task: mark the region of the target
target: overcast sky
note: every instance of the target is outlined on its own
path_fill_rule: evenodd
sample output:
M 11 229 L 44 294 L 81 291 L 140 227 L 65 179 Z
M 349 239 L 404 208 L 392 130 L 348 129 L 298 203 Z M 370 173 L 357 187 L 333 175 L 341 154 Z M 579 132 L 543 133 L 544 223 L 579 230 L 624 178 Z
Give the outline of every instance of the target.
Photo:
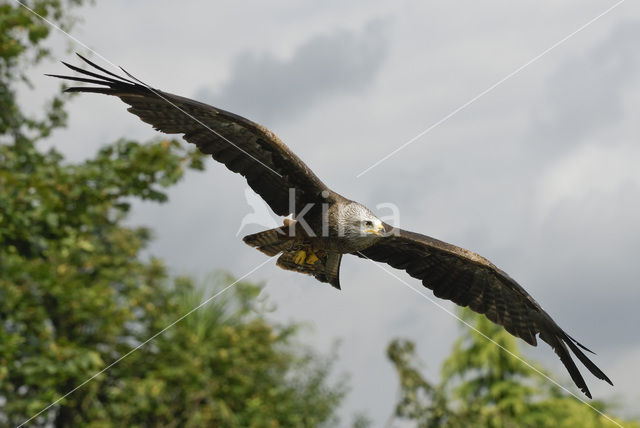
M 463 246 L 484 255 L 521 283 L 569 333 L 598 353 L 593 360 L 614 380 L 613 388 L 582 370 L 595 398 L 621 397 L 631 415 L 640 399 L 640 317 L 639 256 L 640 232 L 640 5 L 627 1 L 534 62 L 360 178 L 355 176 L 613 5 L 614 1 L 432 2 L 319 2 L 282 0 L 268 3 L 141 1 L 116 0 L 81 9 L 83 20 L 72 34 L 101 55 L 157 88 L 212 103 L 269 126 L 333 189 L 372 208 L 389 201 L 399 206 L 401 226 Z M 334 339 L 342 339 L 337 370 L 351 374 L 352 391 L 344 407 L 345 423 L 354 411 L 365 411 L 380 426 L 391 413 L 397 387 L 395 375 L 385 356 L 385 347 L 394 336 L 415 340 L 428 377 L 434 379 L 459 330 L 457 320 L 364 260 L 347 257 L 341 268 L 341 293 L 304 275 L 282 271 L 271 262 L 249 277 L 266 284 L 264 292 L 279 306 L 273 318 L 306 322 L 314 328 L 304 332 L 303 340 L 326 352 Z M 173 272 L 204 276 L 212 270 L 225 269 L 240 277 L 265 260 L 264 255 L 244 245 L 236 234 L 242 218 L 252 211 L 245 199 L 246 184 L 242 178 L 210 160 L 205 173 L 192 173 L 171 191 L 168 205 L 137 204 L 130 223 L 152 226 L 156 238 L 149 251 L 165 259 Z M 117 99 L 82 94 L 69 105 L 69 128 L 55 133 L 52 143 L 74 161 L 93 155 L 100 145 L 124 136 L 146 140 L 157 133 L 129 113 Z M 35 92 L 23 93 L 23 101 L 36 111 L 57 86 L 41 72 L 62 72 L 63 66 L 51 63 L 34 71 Z M 521 342 L 526 352 L 554 371 L 560 383 L 577 392 L 553 351 L 544 343 L 536 350 Z M 87 52 L 64 36 L 55 36 L 57 57 L 77 62 L 64 48 Z M 394 273 L 418 288 L 421 284 L 400 272 Z M 242 235 L 262 229 L 258 225 L 248 225 Z

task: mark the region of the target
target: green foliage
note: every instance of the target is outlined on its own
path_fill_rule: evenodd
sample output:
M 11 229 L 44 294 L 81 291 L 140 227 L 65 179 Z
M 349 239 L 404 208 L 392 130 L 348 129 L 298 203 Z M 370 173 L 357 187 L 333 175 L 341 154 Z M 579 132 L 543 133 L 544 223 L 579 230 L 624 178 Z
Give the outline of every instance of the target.
M 395 410 L 395 416 L 405 419 L 418 421 L 421 428 L 439 427 L 448 421 L 455 419 L 455 414 L 448 409 L 442 389 L 426 381 L 415 366 L 419 365 L 415 358 L 415 346 L 412 342 L 395 339 L 387 348 L 387 355 L 396 369 L 400 383 L 399 394 Z
M 388 352 L 400 379 L 400 396 L 394 414 L 396 418 L 413 421 L 418 427 L 567 427 L 583 427 L 598 428 L 618 426 L 565 392 L 560 388 L 541 376 L 532 367 L 545 374 L 542 369 L 532 363 L 526 364 L 518 348 L 517 340 L 501 327 L 494 324 L 485 317 L 465 309 L 460 312 L 461 317 L 484 335 L 478 334 L 465 326 L 462 337 L 456 342 L 451 353 L 442 366 L 442 382 L 436 386 L 424 380 L 417 367 L 413 342 L 396 340 L 389 345 Z M 590 401 L 591 405 L 610 416 L 612 405 L 598 401 Z M 640 427 L 640 423 L 615 419 L 626 427 Z M 482 335 L 490 338 L 503 348 L 498 347 Z
M 123 225 L 133 200 L 166 201 L 165 189 L 179 181 L 187 169 L 202 169 L 202 156 L 175 141 L 159 140 L 143 144 L 125 139 L 103 147 L 94 158 L 75 164 L 66 163 L 59 152 L 40 149 L 41 140 L 65 122 L 64 97 L 55 97 L 41 117 L 27 117 L 16 103 L 16 89 L 28 82 L 23 70 L 49 54 L 42 44 L 50 32 L 46 24 L 20 6 L 0 3 L 0 426 L 20 424 L 203 302 L 203 287 L 195 287 L 189 278 L 171 279 L 160 260 L 143 261 L 139 255 L 151 237 L 148 229 Z M 326 382 L 331 358 L 321 358 L 295 342 L 296 326 L 269 323 L 259 303 L 260 287 L 241 282 L 89 382 L 32 421 L 28 426 L 223 426 L 236 427 L 314 426 L 334 421 L 334 412 L 346 388 Z M 73 22 L 67 10 L 82 1 L 51 1 L 31 1 L 28 5 L 67 30 Z M 219 290 L 234 280 L 228 276 L 219 276 L 212 286 Z
M 16 89 L 19 84 L 31 88 L 32 84 L 25 73 L 27 68 L 38 63 L 49 56 L 49 51 L 43 44 L 52 29 L 48 24 L 30 11 L 14 2 L 0 2 L 0 107 L 0 142 L 6 143 L 11 141 L 17 144 L 27 143 L 33 139 L 48 136 L 53 128 L 63 126 L 67 116 L 62 107 L 68 96 L 56 96 L 46 105 L 43 117 L 26 117 L 16 102 Z M 22 3 L 63 30 L 70 30 L 75 20 L 67 11 L 82 4 L 84 0 L 34 0 L 30 1 L 24 0 Z
M 89 420 L 94 424 L 103 423 L 120 426 L 225 426 L 234 427 L 316 426 L 331 419 L 344 391 L 343 386 L 330 387 L 325 383 L 330 364 L 309 352 L 300 353 L 294 341 L 295 326 L 278 326 L 268 322 L 252 303 L 261 289 L 253 284 L 240 282 L 200 310 L 195 312 L 149 344 L 125 359 L 106 374 L 109 378 L 101 379 L 104 388 L 94 396 L 100 407 Z M 136 343 L 149 336 L 149 331 L 160 330 L 203 302 L 203 292 L 197 290 L 187 278 L 175 281 L 175 289 L 168 298 L 157 293 L 146 296 L 145 305 L 149 313 L 140 321 L 149 324 L 148 331 L 137 332 L 128 339 Z M 218 289 L 232 281 L 232 277 L 219 277 Z M 78 419 L 68 421 L 72 426 L 78 423 Z
M 521 418 L 527 413 L 530 400 L 539 392 L 532 382 L 538 375 L 521 360 L 508 353 L 505 349 L 516 355 L 519 355 L 516 339 L 501 327 L 493 323 L 485 317 L 481 317 L 468 310 L 461 311 L 461 317 L 495 342 L 491 342 L 481 335 L 467 329 L 462 337 L 456 342 L 452 353 L 445 362 L 442 368 L 443 379 L 451 386 L 455 385 L 452 392 L 454 397 L 465 404 L 464 412 L 468 418 L 483 421 L 483 426 L 498 427 L 523 422 Z

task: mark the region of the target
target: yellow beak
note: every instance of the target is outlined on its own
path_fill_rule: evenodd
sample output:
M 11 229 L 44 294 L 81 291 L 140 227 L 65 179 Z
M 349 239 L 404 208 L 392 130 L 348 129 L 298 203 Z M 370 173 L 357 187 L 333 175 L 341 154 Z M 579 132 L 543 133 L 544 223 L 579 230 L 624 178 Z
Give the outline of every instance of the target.
M 381 224 L 375 229 L 368 229 L 364 231 L 369 234 L 373 234 L 379 236 L 384 236 L 383 233 L 385 230 L 383 225 Z

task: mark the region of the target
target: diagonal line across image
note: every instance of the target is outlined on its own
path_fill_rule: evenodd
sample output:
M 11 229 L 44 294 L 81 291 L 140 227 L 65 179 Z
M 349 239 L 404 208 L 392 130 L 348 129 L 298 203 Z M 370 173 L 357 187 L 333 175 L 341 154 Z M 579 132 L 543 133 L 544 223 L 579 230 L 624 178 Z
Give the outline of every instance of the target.
M 275 256 L 261 263 L 247 273 L 238 278 L 221 290 L 217 292 L 183 315 L 141 343 L 123 355 L 101 370 L 95 373 L 84 381 L 60 397 L 20 424 L 18 428 L 22 427 L 70 395 L 113 367 L 132 354 L 195 312 L 210 303 L 216 298 L 236 285 L 241 281 L 265 265 L 275 257 Z
M 52 27 L 61 32 L 75 42 L 93 53 L 116 69 L 119 68 L 129 76 L 156 96 L 194 121 L 204 128 L 231 145 L 279 177 L 283 176 L 254 156 L 249 153 L 238 145 L 207 125 L 201 120 L 197 118 L 170 100 L 160 92 L 143 82 L 132 76 L 125 70 L 121 67 L 116 66 L 115 64 L 67 32 L 62 29 L 46 18 L 42 16 L 18 0 L 13 0 L 17 3 L 44 21 Z M 88 63 L 92 65 L 98 68 L 100 68 L 90 62 Z M 106 72 L 112 74 L 103 69 L 101 69 Z
M 582 403 L 589 407 L 593 410 L 618 426 L 624 428 L 619 423 L 586 401 L 534 366 L 522 358 L 500 344 L 454 313 L 432 298 L 422 292 L 379 263 L 378 263 L 359 252 L 360 256 L 364 258 L 420 296 L 435 305 L 449 315 L 454 318 L 479 335 L 493 344 L 512 357 L 517 359 L 528 367 L 560 388 Z
M 281 197 L 283 189 L 302 190 L 302 202 L 312 201 L 311 205 L 318 203 L 319 195 L 329 199 L 335 211 L 331 218 L 336 226 L 348 225 L 353 231 L 349 238 L 334 242 L 318 240 L 313 243 L 335 244 L 335 247 L 292 246 L 273 229 L 244 237 L 244 242 L 272 256 L 238 280 L 205 301 L 82 383 L 23 423 L 27 423 L 131 354 L 230 288 L 236 283 L 285 251 L 278 261 L 278 265 L 286 269 L 314 275 L 320 282 L 327 282 L 340 289 L 338 277 L 342 254 L 359 255 L 370 260 L 383 261 L 394 267 L 413 265 L 411 276 L 424 273 L 435 259 L 441 269 L 467 273 L 469 265 L 512 301 L 516 309 L 525 311 L 528 321 L 535 324 L 509 324 L 504 326 L 529 343 L 535 344 L 535 333 L 555 349 L 574 380 L 587 396 L 591 397 L 588 389 L 567 350 L 567 345 L 596 377 L 611 383 L 607 376 L 578 349 L 589 350 L 564 332 L 521 286 L 485 259 L 472 252 L 414 232 L 402 231 L 395 237 L 386 233 L 385 225 L 365 207 L 330 191 L 294 153 L 267 130 L 239 116 L 226 112 L 224 126 L 241 129 L 242 135 L 253 132 L 251 144 L 261 141 L 270 150 L 268 154 L 276 159 L 274 168 L 283 171 L 282 175 L 205 124 L 198 117 L 210 118 L 220 113 L 216 108 L 165 92 L 156 91 L 126 73 L 139 84 L 111 73 L 81 57 L 86 62 L 107 74 L 106 76 L 65 64 L 70 68 L 90 77 L 54 76 L 77 81 L 93 83 L 105 87 L 74 87 L 68 91 L 94 92 L 117 96 L 132 107 L 129 111 L 165 133 L 183 133 L 187 141 L 195 143 L 203 152 L 209 154 L 235 172 L 246 172 L 246 163 L 258 162 L 282 179 L 275 184 L 268 180 L 260 181 L 261 175 L 245 176 L 250 186 L 266 200 L 276 214 L 298 213 Z M 399 148 L 395 153 L 505 81 L 622 3 L 622 0 L 543 52 L 412 140 Z M 203 130 L 190 121 L 186 126 L 183 122 L 184 115 L 249 156 L 252 159 L 225 159 L 222 148 L 200 138 Z M 158 110 L 167 109 L 164 104 L 170 104 L 172 113 L 166 121 Z M 192 108 L 199 111 L 196 118 L 189 113 Z M 427 261 L 426 255 L 438 254 Z M 70 35 L 64 34 L 86 47 Z M 360 176 L 384 160 L 364 171 Z M 268 144 L 262 138 L 271 139 Z M 179 120 L 181 127 L 174 126 Z M 183 114 L 176 114 L 174 109 L 178 110 Z M 360 248 L 362 252 L 352 249 Z
M 550 46 L 484 90 L 434 123 L 424 130 L 360 172 L 356 176 L 357 179 L 364 175 L 390 158 L 439 126 L 461 111 L 463 110 L 505 82 L 510 79 L 541 58 L 601 18 L 609 13 L 622 4 L 626 0 L 620 0 L 567 35 Z

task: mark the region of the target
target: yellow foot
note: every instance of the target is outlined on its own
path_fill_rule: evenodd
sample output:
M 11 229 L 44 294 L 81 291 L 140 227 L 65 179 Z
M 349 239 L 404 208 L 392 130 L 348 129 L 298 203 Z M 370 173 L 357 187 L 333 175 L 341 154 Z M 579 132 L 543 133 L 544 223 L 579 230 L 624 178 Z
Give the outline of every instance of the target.
M 300 265 L 304 264 L 305 260 L 306 260 L 307 254 L 304 250 L 299 250 L 294 257 L 293 261 L 294 261 L 295 264 Z
M 308 264 L 315 264 L 319 259 L 317 255 L 315 253 L 311 252 L 310 253 L 306 258 L 305 262 Z

